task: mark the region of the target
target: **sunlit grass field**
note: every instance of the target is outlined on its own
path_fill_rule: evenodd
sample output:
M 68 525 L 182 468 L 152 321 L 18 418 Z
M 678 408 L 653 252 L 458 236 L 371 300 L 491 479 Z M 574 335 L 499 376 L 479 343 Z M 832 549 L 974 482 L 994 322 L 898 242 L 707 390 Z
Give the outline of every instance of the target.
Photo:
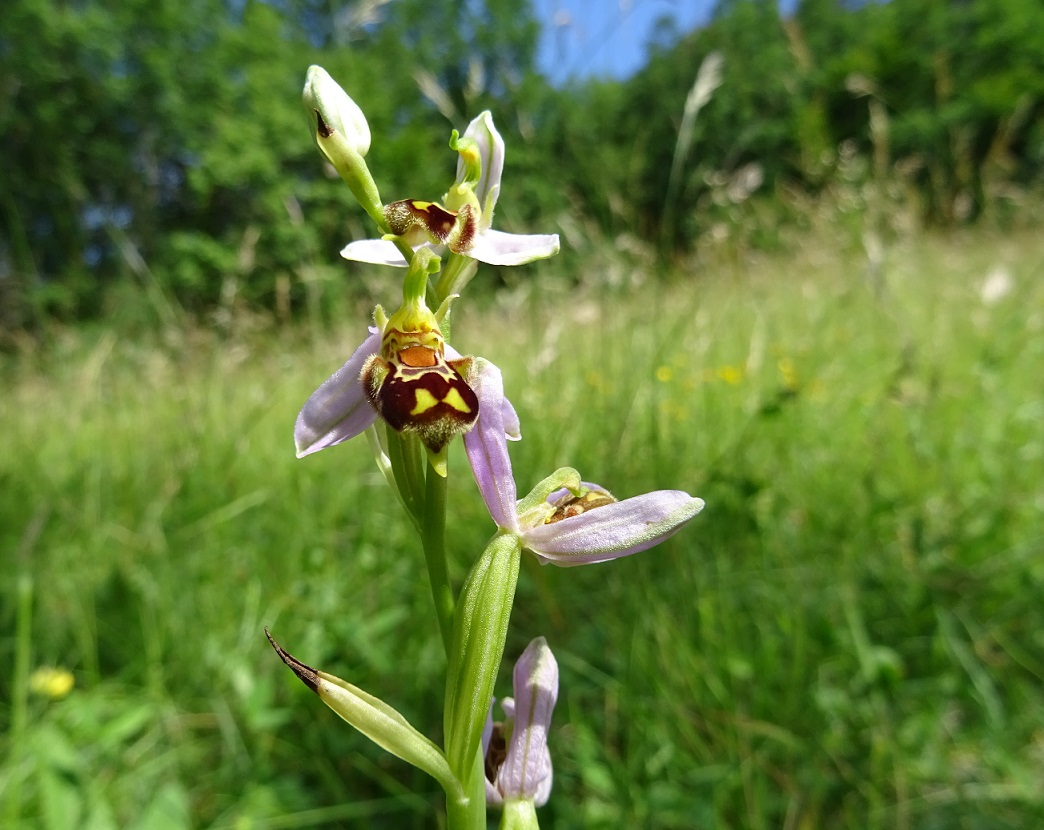
M 808 243 L 796 254 L 716 261 L 604 286 L 595 267 L 580 288 L 569 289 L 548 270 L 478 301 L 462 300 L 454 317 L 454 345 L 499 363 L 525 435 L 511 450 L 521 491 L 566 463 L 623 497 L 658 488 L 683 488 L 706 499 L 706 510 L 668 544 L 626 560 L 567 570 L 524 563 L 508 643 L 510 662 L 533 636 L 544 634 L 561 662 L 561 690 L 551 742 L 556 788 L 540 819 L 548 828 L 1027 828 L 1044 819 L 1044 236 L 972 231 L 896 241 L 872 274 L 859 253 Z M 322 328 L 251 327 L 219 335 L 201 327 L 132 337 L 101 328 L 57 332 L 46 347 L 26 346 L 0 367 L 0 661 L 0 826 L 7 828 L 166 828 L 437 827 L 438 785 L 347 728 L 286 670 L 264 640 L 265 625 L 297 656 L 379 695 L 439 741 L 444 663 L 419 546 L 361 440 L 297 461 L 291 431 L 299 405 L 363 338 L 367 310 L 356 316 Z M 492 530 L 459 447 L 451 458 L 450 550 L 457 584 Z M 390 278 L 380 302 L 394 307 L 399 289 Z

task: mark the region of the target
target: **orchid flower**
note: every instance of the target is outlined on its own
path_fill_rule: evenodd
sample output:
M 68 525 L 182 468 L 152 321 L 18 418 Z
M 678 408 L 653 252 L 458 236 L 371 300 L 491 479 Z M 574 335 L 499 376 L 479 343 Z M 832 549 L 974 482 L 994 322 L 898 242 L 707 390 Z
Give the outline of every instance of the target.
M 362 382 L 362 370 L 370 358 L 381 351 L 381 334 L 376 327 L 371 326 L 367 337 L 342 366 L 309 397 L 297 416 L 294 433 L 297 457 L 301 458 L 342 443 L 361 434 L 377 420 L 377 411 L 371 404 Z M 501 416 L 507 441 L 521 439 L 519 419 L 510 401 L 504 397 L 501 401 Z M 445 356 L 452 362 L 460 359 L 461 355 L 450 344 L 445 344 Z
M 346 259 L 369 263 L 405 267 L 407 262 L 392 239 L 401 236 L 415 249 L 426 246 L 441 254 L 447 249 L 454 254 L 494 265 L 519 265 L 553 256 L 559 252 L 559 235 L 520 235 L 496 231 L 491 228 L 494 211 L 499 195 L 505 153 L 503 140 L 494 125 L 490 111 L 485 111 L 472 121 L 462 137 L 454 131 L 450 146 L 460 154 L 455 183 L 445 195 L 442 204 L 413 200 L 394 202 L 385 207 L 385 218 L 393 233 L 381 239 L 360 240 L 350 243 L 340 253 Z
M 448 302 L 434 315 L 423 302 L 427 276 L 437 261 L 429 251 L 416 254 L 405 282 L 402 305 L 389 319 L 379 305 L 374 312 L 376 327 L 369 327 L 369 335 L 346 362 L 309 397 L 297 416 L 294 433 L 297 456 L 301 458 L 353 438 L 371 427 L 380 415 L 395 430 L 417 432 L 430 451 L 441 455 L 449 438 L 470 428 L 475 421 L 478 401 L 467 380 L 473 362 L 445 342 L 438 325 L 449 307 Z M 493 405 L 498 407 L 497 423 L 505 430 L 504 439 L 520 439 L 519 420 L 510 402 L 502 395 Z
M 564 467 L 542 481 L 525 499 L 518 500 L 504 434 L 502 373 L 492 364 L 477 358 L 469 381 L 478 398 L 480 414 L 476 426 L 463 438 L 468 458 L 487 509 L 500 530 L 520 537 L 523 547 L 536 555 L 541 562 L 566 567 L 607 561 L 646 550 L 673 535 L 705 506 L 703 500 L 678 490 L 658 491 L 619 501 L 600 485 L 582 482 L 578 471 Z
M 532 641 L 515 664 L 513 675 L 514 698 L 504 698 L 501 703 L 506 719 L 503 723 L 493 723 L 491 711 L 481 740 L 485 764 L 487 804 L 498 806 L 526 800 L 536 807 L 543 806 L 548 800 L 552 785 L 552 766 L 547 740 L 553 710 L 557 699 L 559 675 L 557 663 L 543 636 Z
M 352 436 L 371 425 L 378 414 L 394 431 L 415 433 L 424 445 L 436 470 L 445 475 L 445 451 L 450 439 L 469 430 L 478 416 L 478 401 L 466 379 L 473 360 L 451 351 L 450 355 L 439 325 L 448 312 L 450 299 L 434 314 L 424 300 L 429 274 L 438 269 L 439 260 L 430 250 L 415 253 L 403 286 L 403 303 L 389 318 L 379 305 L 374 313 L 379 333 L 379 349 L 374 350 L 373 335 L 356 351 L 343 368 L 315 393 L 299 414 L 295 435 L 299 457 Z M 374 418 L 360 405 L 359 390 L 372 409 Z

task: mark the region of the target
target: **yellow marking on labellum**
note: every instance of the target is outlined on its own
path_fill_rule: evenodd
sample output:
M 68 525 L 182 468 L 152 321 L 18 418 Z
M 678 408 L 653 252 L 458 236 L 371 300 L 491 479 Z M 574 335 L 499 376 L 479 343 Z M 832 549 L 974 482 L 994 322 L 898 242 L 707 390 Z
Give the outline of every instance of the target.
M 418 416 L 437 406 L 439 402 L 430 391 L 419 387 L 415 392 L 415 404 L 410 413 L 411 416 Z
M 472 410 L 464 400 L 457 388 L 453 387 L 444 398 L 442 402 L 462 413 L 466 414 L 470 414 Z

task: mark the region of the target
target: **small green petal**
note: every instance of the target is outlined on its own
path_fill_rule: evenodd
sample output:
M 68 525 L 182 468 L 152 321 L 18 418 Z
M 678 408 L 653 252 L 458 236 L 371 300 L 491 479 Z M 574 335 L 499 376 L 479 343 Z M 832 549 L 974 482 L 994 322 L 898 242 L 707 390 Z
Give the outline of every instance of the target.
M 580 474 L 574 468 L 560 468 L 536 485 L 530 493 L 518 502 L 519 523 L 523 527 L 532 527 L 542 525 L 555 511 L 555 507 L 547 503 L 548 496 L 557 490 L 566 488 L 575 495 L 580 495 L 582 486 Z

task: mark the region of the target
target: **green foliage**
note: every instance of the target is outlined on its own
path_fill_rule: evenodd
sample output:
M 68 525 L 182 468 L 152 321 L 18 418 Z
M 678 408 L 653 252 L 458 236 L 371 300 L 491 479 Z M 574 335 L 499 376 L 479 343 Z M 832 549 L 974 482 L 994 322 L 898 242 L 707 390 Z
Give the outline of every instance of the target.
M 879 281 L 869 280 L 863 257 L 811 242 L 795 256 L 713 259 L 642 285 L 620 280 L 602 249 L 585 263 L 586 285 L 567 291 L 560 275 L 544 270 L 483 309 L 462 305 L 454 327 L 458 345 L 500 363 L 525 436 L 511 451 L 521 491 L 565 463 L 624 497 L 658 487 L 682 487 L 707 499 L 706 511 L 662 548 L 609 564 L 564 570 L 523 562 L 506 653 L 509 664 L 533 635 L 545 634 L 560 661 L 561 693 L 551 738 L 556 788 L 541 817 L 545 827 L 935 827 L 1022 828 L 1041 818 L 1043 641 L 1040 490 L 1041 242 L 1039 234 L 975 232 L 902 240 L 886 250 Z M 421 554 L 364 445 L 353 443 L 301 461 L 293 459 L 292 426 L 297 408 L 361 338 L 368 309 L 358 308 L 333 330 L 232 326 L 227 334 L 177 327 L 134 339 L 117 330 L 65 329 L 1 363 L 0 427 L 6 439 L 0 474 L 0 661 L 28 670 L 0 674 L 0 821 L 6 827 L 432 827 L 439 796 L 431 781 L 348 730 L 285 670 L 263 639 L 264 624 L 301 658 L 381 696 L 438 741 L 444 654 L 432 618 Z M 453 454 L 451 575 L 458 585 L 493 531 L 457 448 Z M 64 700 L 26 694 L 24 674 L 39 666 L 67 667 L 77 683 Z
M 371 224 L 310 143 L 299 97 L 306 67 L 321 62 L 366 112 L 375 140 L 368 160 L 384 199 L 439 199 L 453 174 L 447 134 L 489 107 L 508 143 L 504 198 L 498 205 L 497 226 L 517 232 L 573 223 L 674 257 L 724 232 L 762 249 L 779 246 L 781 226 L 808 223 L 807 204 L 843 185 L 887 191 L 919 222 L 946 224 L 1018 214 L 1021 192 L 1039 185 L 1044 162 L 1044 7 L 1036 0 L 911 0 L 863 3 L 803 0 L 786 20 L 770 0 L 721 1 L 706 27 L 687 35 L 660 28 L 644 69 L 624 82 L 588 79 L 555 90 L 534 68 L 538 26 L 531 7 L 506 0 L 459 3 L 422 0 L 349 4 L 206 0 L 120 3 L 11 0 L 0 5 L 0 152 L 6 165 L 0 197 L 0 331 L 11 332 L 55 319 L 99 318 L 111 314 L 130 284 L 147 288 L 142 325 L 185 313 L 193 317 L 246 309 L 329 318 L 356 294 L 335 252 L 348 240 L 372 235 Z M 685 104 L 700 65 L 714 51 L 724 56 L 723 83 L 695 120 L 691 151 L 670 182 Z M 866 161 L 856 182 L 852 154 Z
M 840 149 L 847 143 L 873 162 L 872 177 L 910 188 L 924 220 L 947 224 L 967 220 L 1008 199 L 1014 185 L 1040 181 L 1040 109 L 1044 94 L 1044 45 L 1039 42 L 1044 26 L 1042 5 L 1032 1 L 946 3 L 933 0 L 849 5 L 828 0 L 804 0 L 789 19 L 780 19 L 777 4 L 760 0 L 720 2 L 711 23 L 690 35 L 655 43 L 647 67 L 621 85 L 592 81 L 559 92 L 537 138 L 544 156 L 559 162 L 575 210 L 598 219 L 603 230 L 616 235 L 624 226 L 675 251 L 685 251 L 721 221 L 736 222 L 732 207 L 755 193 L 775 213 L 769 223 L 789 220 L 780 193 L 799 191 L 813 195 L 845 175 Z M 723 84 L 697 118 L 694 149 L 678 193 L 679 221 L 664 223 L 668 177 L 686 97 L 704 58 L 715 50 L 724 56 Z M 730 183 L 725 193 L 715 193 L 716 181 Z M 743 183 L 764 182 L 748 192 Z
M 96 2 L 71 4 L 48 0 L 13 0 L 0 10 L 0 150 L 6 162 L 0 205 L 0 268 L 5 290 L 4 328 L 13 329 L 51 317 L 66 319 L 103 315 L 109 286 L 118 281 L 151 282 L 175 304 L 194 314 L 235 302 L 246 307 L 288 310 L 305 305 L 315 272 L 351 237 L 371 232 L 360 211 L 336 182 L 322 179 L 325 168 L 311 142 L 299 95 L 308 64 L 324 63 L 358 97 L 378 138 L 370 158 L 380 184 L 393 198 L 441 196 L 453 174 L 453 161 L 445 149 L 451 126 L 420 95 L 412 73 L 424 67 L 459 105 L 456 127 L 495 96 L 505 96 L 531 67 L 535 39 L 534 20 L 503 3 L 457 5 L 401 2 L 380 9 L 375 21 L 351 18 L 351 9 L 214 0 L 121 3 L 117 10 Z M 474 63 L 477 82 L 467 82 Z

